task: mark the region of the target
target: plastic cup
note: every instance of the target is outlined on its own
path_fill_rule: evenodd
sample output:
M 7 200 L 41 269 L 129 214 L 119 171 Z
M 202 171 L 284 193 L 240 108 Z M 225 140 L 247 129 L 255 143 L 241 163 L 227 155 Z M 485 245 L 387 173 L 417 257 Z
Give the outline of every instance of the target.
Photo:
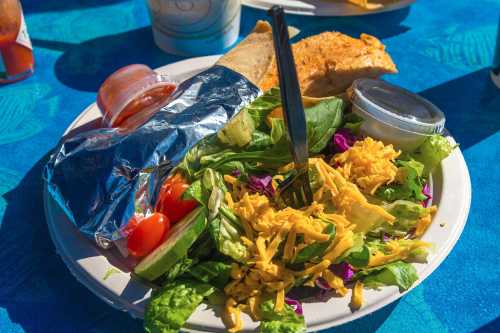
M 157 111 L 168 102 L 169 97 L 175 89 L 175 84 L 166 77 L 158 74 L 146 65 L 136 64 L 123 67 L 112 74 L 104 81 L 99 90 L 97 100 L 97 104 L 103 115 L 103 126 L 110 127 L 114 127 L 131 130 L 142 124 Z
M 445 123 L 445 117 L 441 110 L 429 101 L 418 95 L 399 87 L 392 85 L 385 81 L 373 79 L 358 79 L 353 82 L 351 99 L 353 106 L 353 112 L 364 119 L 361 130 L 364 134 L 394 145 L 404 150 L 410 151 L 418 147 L 429 135 L 442 133 Z
M 219 53 L 236 42 L 239 33 L 241 10 L 241 0 L 148 0 L 147 3 L 151 20 L 154 40 L 158 47 L 168 53 L 185 56 L 199 56 Z

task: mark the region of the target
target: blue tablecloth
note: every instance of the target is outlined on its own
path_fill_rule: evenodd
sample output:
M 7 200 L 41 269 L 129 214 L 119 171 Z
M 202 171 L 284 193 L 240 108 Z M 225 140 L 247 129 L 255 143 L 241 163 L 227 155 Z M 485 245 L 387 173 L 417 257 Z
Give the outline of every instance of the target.
M 0 332 L 140 332 L 142 323 L 106 305 L 83 286 L 70 274 L 55 251 L 49 236 L 43 212 L 41 170 L 50 151 L 71 121 L 89 104 L 95 100 L 96 91 L 105 77 L 121 66 L 132 63 L 144 63 L 156 67 L 182 59 L 162 53 L 153 43 L 144 0 L 35 0 L 23 2 L 26 19 L 35 50 L 36 74 L 27 80 L 0 88 Z M 461 238 L 445 262 L 422 284 L 403 298 L 369 316 L 327 332 L 500 332 L 500 249 L 500 220 L 496 214 L 500 211 L 500 92 L 490 81 L 488 68 L 492 60 L 500 8 L 499 0 L 419 0 L 411 8 L 384 14 L 349 18 L 289 17 L 289 22 L 302 30 L 302 37 L 326 30 L 337 30 L 354 35 L 364 32 L 377 36 L 383 40 L 399 69 L 399 74 L 386 78 L 390 81 L 420 93 L 442 108 L 447 117 L 447 127 L 460 143 L 471 174 L 473 195 L 469 219 Z M 241 36 L 247 35 L 257 19 L 265 17 L 265 12 L 243 8 Z

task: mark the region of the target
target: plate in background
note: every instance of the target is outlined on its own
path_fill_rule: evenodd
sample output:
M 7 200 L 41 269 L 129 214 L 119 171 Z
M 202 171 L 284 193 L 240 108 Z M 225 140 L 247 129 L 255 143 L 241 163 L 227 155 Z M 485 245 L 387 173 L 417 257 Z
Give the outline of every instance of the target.
M 382 0 L 380 1 L 388 3 L 379 9 L 373 10 L 367 10 L 342 0 L 243 0 L 242 3 L 247 6 L 259 9 L 266 10 L 275 5 L 280 5 L 284 7 L 286 13 L 290 14 L 314 16 L 354 16 L 374 14 L 384 12 L 396 10 L 406 7 L 412 4 L 416 0 L 398 0 L 392 1 Z

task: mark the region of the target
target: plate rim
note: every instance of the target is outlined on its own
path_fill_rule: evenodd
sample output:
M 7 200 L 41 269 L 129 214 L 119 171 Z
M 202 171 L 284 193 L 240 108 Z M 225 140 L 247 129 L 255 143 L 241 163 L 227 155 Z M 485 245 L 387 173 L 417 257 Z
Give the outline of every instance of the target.
M 320 8 L 320 10 L 316 12 L 313 8 L 309 8 L 305 3 L 305 7 L 295 6 L 291 6 L 284 4 L 284 9 L 287 14 L 307 16 L 336 17 L 361 16 L 376 14 L 397 10 L 407 7 L 413 4 L 417 0 L 398 0 L 397 3 L 390 4 L 380 9 L 369 11 L 361 8 L 353 9 L 354 5 L 346 3 L 331 3 L 325 8 Z M 242 5 L 252 8 L 262 10 L 268 10 L 273 5 L 279 4 L 283 6 L 283 3 L 278 3 L 278 0 L 242 0 Z M 335 13 L 335 10 L 343 10 L 347 12 Z M 300 0 L 296 0 L 294 1 L 301 2 Z M 349 12 L 349 10 L 354 11 L 355 12 Z
M 461 170 L 456 169 L 464 176 L 462 199 L 464 203 L 457 215 L 460 220 L 447 239 L 436 255 L 419 273 L 419 278 L 411 288 L 402 293 L 392 293 L 357 311 L 343 317 L 327 321 L 318 322 L 307 327 L 308 331 L 320 330 L 344 324 L 362 317 L 380 309 L 400 298 L 415 288 L 442 264 L 456 244 L 467 222 L 471 201 L 472 193 L 470 175 L 462 153 L 458 147 L 453 154 L 459 165 Z M 102 284 L 96 287 L 91 285 L 100 283 L 83 268 L 82 264 L 73 260 L 65 253 L 58 241 L 50 206 L 51 197 L 48 191 L 47 184 L 44 180 L 44 206 L 49 232 L 57 252 L 74 277 L 101 299 L 115 308 L 127 312 L 133 317 L 141 317 L 140 308 L 131 307 L 131 303 L 123 300 L 120 296 L 105 288 Z M 201 71 L 216 62 L 220 55 L 212 56 L 193 58 L 166 65 L 155 69 L 160 73 L 168 72 L 180 74 L 190 71 L 177 70 L 184 66 L 191 69 L 191 72 Z M 190 332 L 215 332 L 225 330 L 220 327 L 201 325 L 197 324 L 193 325 L 188 321 L 182 330 Z M 73 129 L 88 115 L 98 110 L 94 102 L 86 108 L 75 119 L 66 130 L 63 136 Z M 83 236 L 78 235 L 92 246 L 91 242 Z M 128 275 L 130 280 L 130 273 L 123 273 Z M 452 143 L 454 139 L 450 136 Z M 150 295 L 145 295 L 145 299 Z M 95 249 L 100 252 L 100 249 Z

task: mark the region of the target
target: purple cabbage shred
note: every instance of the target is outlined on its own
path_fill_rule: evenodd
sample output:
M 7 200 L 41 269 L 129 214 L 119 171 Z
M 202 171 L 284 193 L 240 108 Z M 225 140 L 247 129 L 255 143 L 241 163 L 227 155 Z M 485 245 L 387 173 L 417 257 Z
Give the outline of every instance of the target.
M 425 183 L 423 187 L 422 192 L 427 198 L 421 202 L 424 207 L 427 207 L 429 203 L 432 198 L 432 195 L 430 187 L 428 183 Z
M 248 181 L 247 186 L 250 191 L 254 193 L 258 193 L 271 197 L 275 194 L 275 190 L 272 185 L 272 178 L 270 175 L 264 176 L 253 176 L 253 175 L 249 177 Z
M 320 277 L 315 280 L 315 282 L 316 286 L 321 289 L 327 291 L 331 290 L 331 288 L 328 284 L 323 278 Z
M 389 234 L 388 234 L 384 232 L 383 233 L 382 231 L 381 236 L 383 242 L 387 242 L 391 240 L 392 239 Z
M 238 169 L 236 169 L 232 171 L 231 174 L 232 176 L 237 178 L 241 176 L 241 171 Z
M 285 303 L 291 306 L 297 315 L 298 315 L 302 316 L 303 314 L 302 303 L 301 305 L 300 301 L 286 297 L 285 298 Z
M 334 264 L 330 266 L 330 270 L 335 274 L 340 277 L 345 281 L 343 282 L 349 282 L 353 277 L 355 273 L 353 266 L 346 262 L 343 262 L 338 264 Z
M 331 297 L 331 293 L 332 289 L 328 284 L 323 278 L 319 277 L 315 281 L 316 286 L 320 289 L 319 292 L 314 298 L 317 301 L 326 301 Z
M 349 129 L 345 128 L 341 128 L 336 131 L 336 132 L 333 137 L 333 144 L 334 152 L 339 153 L 341 153 L 347 150 L 351 147 L 353 146 L 357 139 L 355 135 Z

